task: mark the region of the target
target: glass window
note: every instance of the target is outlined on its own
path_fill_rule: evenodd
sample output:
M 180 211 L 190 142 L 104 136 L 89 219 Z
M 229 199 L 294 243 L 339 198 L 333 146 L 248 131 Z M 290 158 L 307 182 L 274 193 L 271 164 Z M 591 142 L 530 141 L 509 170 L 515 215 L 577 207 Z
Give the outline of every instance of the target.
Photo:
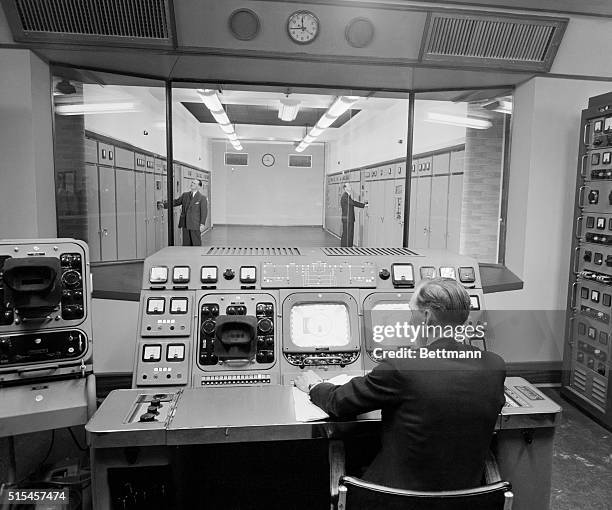
M 502 90 L 488 91 L 467 91 L 417 95 L 415 100 L 413 152 L 410 204 L 409 246 L 416 249 L 423 248 L 445 249 L 474 257 L 482 262 L 497 262 L 502 213 L 501 204 L 506 139 L 512 111 L 512 96 Z
M 407 94 L 393 96 L 372 91 L 294 89 L 210 84 L 174 84 L 173 95 L 174 155 L 182 163 L 175 165 L 177 198 L 189 190 L 194 179 L 204 178 L 203 192 L 209 209 L 202 239 L 203 245 L 214 245 L 375 246 L 402 246 L 402 239 L 408 106 Z M 195 119 L 199 123 L 188 138 L 178 134 L 176 126 L 186 125 Z M 193 234 L 193 229 L 177 228 L 177 245 Z M 176 207 L 176 222 L 180 221 L 181 208 Z
M 165 176 L 166 172 L 165 87 L 163 82 L 58 67 L 53 69 L 54 144 L 58 227 L 58 236 L 82 239 L 88 243 L 92 262 L 141 259 L 167 245 L 166 218 L 156 204 L 166 198 Z

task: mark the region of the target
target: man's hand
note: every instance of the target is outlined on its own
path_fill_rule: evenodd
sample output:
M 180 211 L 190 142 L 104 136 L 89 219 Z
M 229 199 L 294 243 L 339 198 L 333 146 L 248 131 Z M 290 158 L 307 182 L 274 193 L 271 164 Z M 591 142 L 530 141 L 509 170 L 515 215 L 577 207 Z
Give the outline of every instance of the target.
M 364 207 L 368 208 L 366 207 L 369 207 L 369 202 L 367 201 L 365 201 L 364 206 Z
M 308 370 L 298 377 L 294 382 L 294 384 L 297 388 L 306 393 L 309 393 L 311 388 L 315 385 L 322 382 L 324 380 L 311 370 Z
M 200 225 L 200 233 L 203 234 L 205 230 L 205 225 L 201 224 Z

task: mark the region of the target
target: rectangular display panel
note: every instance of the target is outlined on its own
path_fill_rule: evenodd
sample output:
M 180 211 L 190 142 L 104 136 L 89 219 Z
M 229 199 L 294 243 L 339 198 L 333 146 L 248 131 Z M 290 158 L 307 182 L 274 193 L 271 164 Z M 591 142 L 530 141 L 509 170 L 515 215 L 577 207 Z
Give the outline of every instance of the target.
M 610 117 L 606 117 L 604 123 L 604 128 L 605 132 L 609 132 L 612 131 L 612 116 L 608 116 Z
M 149 279 L 150 283 L 166 283 L 168 279 L 168 268 L 164 266 L 157 266 L 151 268 L 150 273 L 150 277 Z
M 456 279 L 456 273 L 454 268 L 452 267 L 440 267 L 440 276 L 443 278 L 447 278 Z
M 603 122 L 602 120 L 598 120 L 594 122 L 594 132 L 597 133 L 601 132 L 602 130 Z
M 169 344 L 167 347 L 167 361 L 183 361 L 185 358 L 185 344 Z
M 147 301 L 147 314 L 163 314 L 165 310 L 165 298 L 149 298 Z
M 203 266 L 201 269 L 201 283 L 216 283 L 218 279 L 218 268 L 215 266 Z
M 602 164 L 610 164 L 612 155 L 612 152 L 604 152 L 602 158 Z
M 479 296 L 470 296 L 470 308 L 473 310 L 480 310 Z
M 186 314 L 188 309 L 188 298 L 172 298 L 170 302 L 170 314 Z
M 293 305 L 290 312 L 290 329 L 291 341 L 295 346 L 305 348 L 343 347 L 349 345 L 351 339 L 350 335 L 349 308 L 343 303 L 305 303 Z
M 410 306 L 408 302 L 383 302 L 381 303 L 376 303 L 372 308 L 372 312 L 383 311 L 409 311 L 411 310 Z
M 436 274 L 436 272 L 435 267 L 427 266 L 420 268 L 420 274 L 422 279 L 429 278 L 435 278 Z
M 412 264 L 392 264 L 391 270 L 392 274 L 392 281 L 394 285 L 414 285 L 414 270 Z
M 190 266 L 175 266 L 173 269 L 173 283 L 185 283 L 189 282 L 190 278 Z
M 253 266 L 241 266 L 240 271 L 240 281 L 243 283 L 254 283 L 256 280 L 256 268 Z
M 161 361 L 162 346 L 158 344 L 153 345 L 143 345 L 143 353 L 142 357 L 143 361 Z

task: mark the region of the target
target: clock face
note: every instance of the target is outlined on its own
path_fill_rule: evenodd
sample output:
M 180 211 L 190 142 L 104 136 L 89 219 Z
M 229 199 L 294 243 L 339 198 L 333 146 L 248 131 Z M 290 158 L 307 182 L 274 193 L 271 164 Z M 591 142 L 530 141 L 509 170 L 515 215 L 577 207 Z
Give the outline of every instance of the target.
M 297 11 L 290 16 L 287 23 L 288 34 L 293 41 L 299 44 L 306 44 L 312 42 L 317 37 L 319 29 L 319 20 L 312 12 L 303 10 L 301 11 Z
M 262 158 L 262 164 L 267 167 L 268 167 L 272 166 L 275 162 L 275 159 L 273 155 L 268 153 L 266 154 L 264 154 Z

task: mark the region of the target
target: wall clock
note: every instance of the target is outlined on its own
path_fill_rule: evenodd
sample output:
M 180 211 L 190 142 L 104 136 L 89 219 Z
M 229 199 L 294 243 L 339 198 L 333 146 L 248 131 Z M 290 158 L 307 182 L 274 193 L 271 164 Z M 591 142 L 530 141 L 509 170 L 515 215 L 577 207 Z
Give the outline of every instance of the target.
M 262 156 L 262 164 L 267 167 L 271 167 L 275 162 L 275 158 L 272 154 L 268 153 L 267 153 Z
M 307 44 L 312 42 L 318 35 L 320 26 L 318 18 L 311 11 L 301 10 L 295 12 L 289 16 L 287 23 L 287 29 L 289 37 L 295 42 L 299 44 Z

